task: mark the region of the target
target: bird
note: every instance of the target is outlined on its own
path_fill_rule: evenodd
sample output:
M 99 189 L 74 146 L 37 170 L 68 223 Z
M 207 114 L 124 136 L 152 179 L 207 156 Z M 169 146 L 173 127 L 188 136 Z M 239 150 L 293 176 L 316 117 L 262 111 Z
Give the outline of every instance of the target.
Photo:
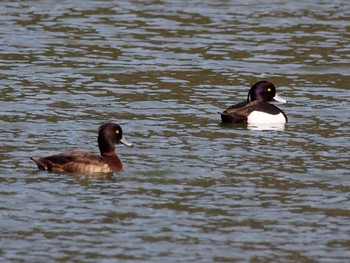
M 288 118 L 284 112 L 276 106 L 267 102 L 274 100 L 284 103 L 287 101 L 276 94 L 276 89 L 274 84 L 266 80 L 262 80 L 255 83 L 251 88 L 248 93 L 247 100 L 239 103 L 235 105 L 228 107 L 224 112 L 217 112 L 221 115 L 221 119 L 223 123 L 236 123 L 259 124 L 283 124 L 288 122 Z
M 100 155 L 88 152 L 78 151 L 74 151 L 66 152 L 45 157 L 30 157 L 37 165 L 40 170 L 56 172 L 63 172 L 75 174 L 78 173 L 86 174 L 107 173 L 123 171 L 124 167 L 122 162 L 117 155 L 115 151 L 115 144 L 121 143 L 127 146 L 133 146 L 132 143 L 128 142 L 123 136 L 122 128 L 117 123 L 105 123 L 98 128 L 98 144 L 100 152 Z

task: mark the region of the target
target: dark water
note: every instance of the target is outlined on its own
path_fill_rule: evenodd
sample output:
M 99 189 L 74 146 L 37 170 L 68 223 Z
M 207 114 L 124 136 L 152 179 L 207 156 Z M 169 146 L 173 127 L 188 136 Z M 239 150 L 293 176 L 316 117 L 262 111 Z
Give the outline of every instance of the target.
M 0 256 L 2 262 L 346 262 L 350 259 L 350 178 L 349 143 L 350 137 L 349 48 L 350 8 L 347 0 L 331 1 L 253 1 L 238 1 L 4 1 L 0 3 L 0 74 L 1 78 L 0 159 Z M 96 133 L 98 126 L 107 121 L 120 122 L 127 138 L 134 143 L 135 148 L 117 147 L 127 170 L 103 181 L 80 176 L 40 172 L 28 158 L 75 149 L 97 152 Z M 217 111 L 244 99 L 251 84 L 262 79 L 272 80 L 288 103 L 279 105 L 288 115 L 289 123 L 278 130 L 237 125 L 221 125 Z

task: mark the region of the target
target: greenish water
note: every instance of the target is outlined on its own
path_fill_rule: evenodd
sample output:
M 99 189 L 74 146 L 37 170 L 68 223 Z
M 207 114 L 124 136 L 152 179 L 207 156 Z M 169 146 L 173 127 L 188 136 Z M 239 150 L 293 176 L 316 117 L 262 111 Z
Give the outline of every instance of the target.
M 3 262 L 339 262 L 347 262 L 350 257 L 349 146 L 350 135 L 349 8 L 346 0 L 329 3 L 317 0 L 308 2 L 262 1 L 162 1 L 48 1 L 5 1 L 0 4 L 0 73 L 1 77 L 0 160 L 0 256 Z M 103 180 L 38 171 L 29 158 L 71 150 L 97 151 L 97 128 L 109 120 L 122 125 L 125 136 L 135 144 L 133 148 L 120 146 L 116 149 L 126 167 L 126 171 Z M 271 80 L 288 103 L 277 105 L 288 114 L 289 121 L 283 129 L 275 130 L 237 125 L 221 125 L 218 111 L 245 99 L 250 85 L 261 79 Z

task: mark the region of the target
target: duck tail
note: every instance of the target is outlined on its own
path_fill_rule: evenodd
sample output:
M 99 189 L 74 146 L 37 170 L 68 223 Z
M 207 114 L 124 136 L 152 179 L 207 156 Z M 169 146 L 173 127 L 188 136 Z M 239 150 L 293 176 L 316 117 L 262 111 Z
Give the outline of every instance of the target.
M 224 112 L 216 112 L 221 115 L 221 118 L 222 122 L 230 122 L 229 117 L 229 116 L 226 111 L 222 111 Z
M 41 170 L 48 171 L 50 166 L 51 166 L 49 162 L 46 160 L 41 158 L 31 157 L 29 158 L 34 161 L 38 167 L 40 171 Z

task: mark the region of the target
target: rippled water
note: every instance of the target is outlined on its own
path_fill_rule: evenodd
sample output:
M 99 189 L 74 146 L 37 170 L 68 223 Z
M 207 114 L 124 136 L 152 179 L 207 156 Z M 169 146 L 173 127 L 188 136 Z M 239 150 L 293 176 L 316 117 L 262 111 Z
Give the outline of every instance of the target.
M 142 262 L 346 262 L 350 258 L 349 145 L 350 136 L 349 47 L 350 9 L 347 0 L 325 1 L 210 1 L 44 1 L 4 1 L 0 3 L 0 72 L 1 76 L 0 161 L 0 255 L 3 262 L 112 262 L 119 261 Z M 96 133 L 98 126 L 107 121 L 115 121 L 122 125 L 126 137 L 134 143 L 134 148 L 119 146 L 117 150 L 127 170 L 104 180 L 38 171 L 29 158 L 75 149 L 97 152 Z M 241 125 L 221 125 L 218 111 L 245 99 L 250 85 L 261 79 L 270 79 L 288 103 L 279 105 L 288 115 L 289 123 L 281 130 L 261 130 Z

